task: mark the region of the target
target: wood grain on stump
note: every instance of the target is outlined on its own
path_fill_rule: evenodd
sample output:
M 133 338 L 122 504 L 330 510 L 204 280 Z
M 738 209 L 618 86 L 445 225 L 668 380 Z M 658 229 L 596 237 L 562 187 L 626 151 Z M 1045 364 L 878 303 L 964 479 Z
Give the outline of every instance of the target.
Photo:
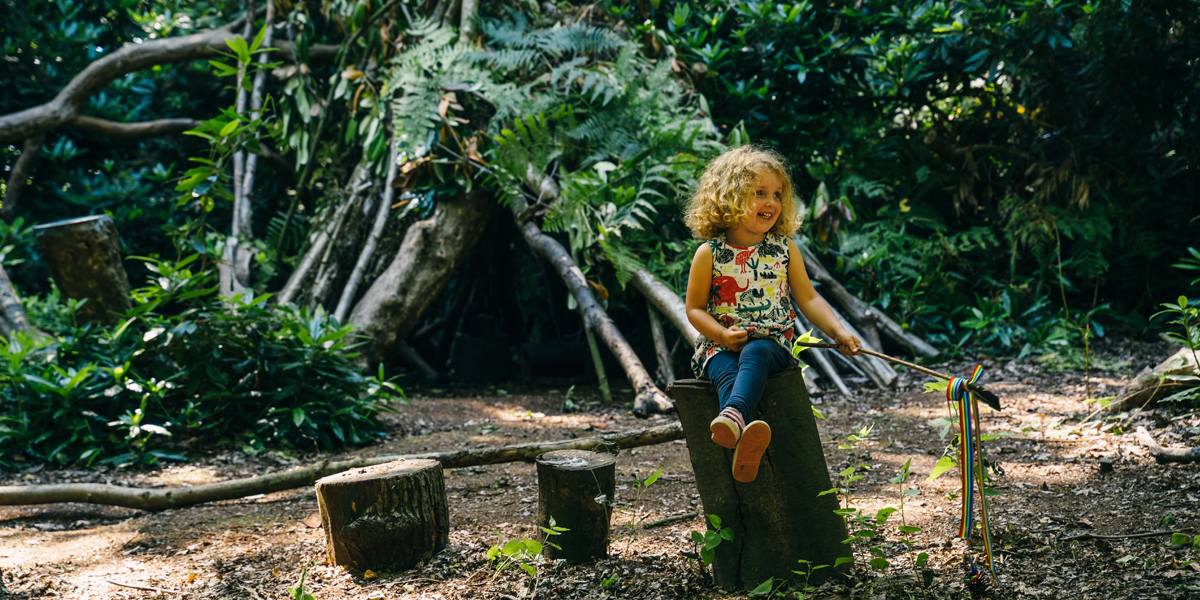
M 752 418 L 766 421 L 772 428 L 772 440 L 763 458 L 755 482 L 739 483 L 732 478 L 732 452 L 712 443 L 709 423 L 720 412 L 716 391 L 707 380 L 679 380 L 670 388 L 681 420 L 704 512 L 719 516 L 723 527 L 732 528 L 735 539 L 721 543 L 715 550 L 713 570 L 717 584 L 728 590 L 751 589 L 771 577 L 786 579 L 805 568 L 796 561 L 805 559 L 816 565 L 833 565 L 838 558 L 851 556 L 851 546 L 841 543 L 849 537 L 843 518 L 832 512 L 839 507 L 836 495 L 817 496 L 832 487 L 828 469 L 800 368 L 790 368 L 769 377 L 760 404 Z M 818 585 L 833 572 L 832 567 L 813 572 L 810 584 Z
M 60 291 L 69 298 L 88 301 L 78 310 L 78 316 L 87 322 L 114 323 L 131 307 L 130 289 L 120 252 L 118 231 L 110 216 L 100 215 L 54 222 L 33 227 L 39 248 L 47 264 L 54 282 Z
M 331 564 L 348 566 L 361 570 L 406 570 L 430 558 L 448 544 L 449 520 L 445 482 L 441 464 L 434 460 L 402 460 L 356 469 L 319 479 L 315 484 L 327 546 L 327 554 Z
M 549 559 L 564 559 L 573 563 L 607 556 L 608 535 L 612 503 L 615 492 L 615 460 L 612 455 L 580 450 L 563 450 L 545 453 L 536 460 L 539 490 L 537 522 L 539 526 L 549 528 L 552 517 L 558 527 L 564 527 L 569 530 L 548 540 L 562 548 L 546 545 L 545 554 Z M 546 542 L 546 536 L 543 532 L 539 539 Z

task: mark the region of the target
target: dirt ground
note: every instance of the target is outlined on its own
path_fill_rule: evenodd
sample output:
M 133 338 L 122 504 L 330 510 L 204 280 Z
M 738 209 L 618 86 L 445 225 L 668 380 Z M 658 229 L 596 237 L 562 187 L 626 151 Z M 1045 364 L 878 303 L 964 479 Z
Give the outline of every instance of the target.
M 890 568 L 881 574 L 865 567 L 866 549 L 857 550 L 858 566 L 851 576 L 812 591 L 811 598 L 941 598 L 1156 599 L 1200 597 L 1200 565 L 1200 548 L 1169 545 L 1171 532 L 1200 533 L 1200 466 L 1156 464 L 1130 433 L 1113 434 L 1143 424 L 1166 446 L 1196 445 L 1200 436 L 1200 415 L 1163 409 L 1143 411 L 1126 419 L 1080 423 L 1095 407 L 1086 403 L 1083 372 L 1050 372 L 1038 361 L 983 360 L 940 365 L 941 370 L 966 374 L 977 361 L 986 368 L 984 384 L 1003 398 L 1003 412 L 983 411 L 984 433 L 1005 435 L 984 445 L 1004 469 L 991 502 L 998 575 L 1003 586 L 967 587 L 962 582 L 965 542 L 956 538 L 959 516 L 957 469 L 931 482 L 924 481 L 945 447 L 929 421 L 948 414 L 942 394 L 921 393 L 926 377 L 904 371 L 899 389 L 883 392 L 860 380 L 849 398 L 830 392 L 814 400 L 827 419 L 818 423 L 832 475 L 851 465 L 849 453 L 836 447 L 856 427 L 875 425 L 865 449 L 870 468 L 852 490 L 857 505 L 872 512 L 900 502 L 888 482 L 910 458 L 919 494 L 905 502 L 906 522 L 921 527 L 911 553 L 898 546 L 895 515 L 886 528 Z M 0 598 L 285 598 L 311 560 L 304 589 L 318 600 L 427 599 L 476 598 L 512 600 L 529 596 L 532 580 L 516 568 L 497 574 L 485 557 L 488 547 L 506 540 L 534 536 L 537 474 L 529 463 L 446 470 L 451 519 L 450 546 L 430 562 L 407 572 L 362 573 L 328 565 L 314 490 L 308 488 L 155 513 L 85 504 L 0 507 Z M 685 444 L 679 441 L 625 451 L 617 456 L 618 495 L 608 559 L 582 565 L 548 564 L 540 569 L 536 592 L 539 598 L 744 598 L 717 589 L 688 555 L 696 551 L 688 532 L 706 529 L 700 516 L 649 529 L 627 525 L 701 510 Z M 673 416 L 639 420 L 624 408 L 598 406 L 596 390 L 577 386 L 569 399 L 583 409 L 564 413 L 567 389 L 495 386 L 472 388 L 412 388 L 413 403 L 389 421 L 395 433 L 381 443 L 334 456 L 404 454 L 554 440 L 636 429 L 671 422 Z M 148 487 L 192 485 L 283 470 L 327 456 L 211 452 L 189 463 L 153 469 L 41 470 L 0 474 L 0 485 L 95 482 Z M 1132 374 L 1169 356 L 1166 344 L 1111 343 L 1098 351 L 1102 363 L 1120 370 L 1090 374 L 1091 396 L 1113 395 Z M 917 552 L 929 553 L 930 583 L 911 564 Z M 663 475 L 637 499 L 635 484 L 661 469 Z M 1101 458 L 1113 459 L 1114 472 L 1100 473 Z M 1074 539 L 1086 534 L 1115 537 Z

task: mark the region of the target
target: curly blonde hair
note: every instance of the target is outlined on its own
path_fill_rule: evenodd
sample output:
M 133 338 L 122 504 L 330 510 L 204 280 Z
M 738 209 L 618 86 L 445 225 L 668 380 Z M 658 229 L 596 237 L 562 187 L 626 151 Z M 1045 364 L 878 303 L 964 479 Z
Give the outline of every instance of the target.
M 684 222 L 698 238 L 711 239 L 746 219 L 750 214 L 751 190 L 760 173 L 765 170 L 773 172 L 782 182 L 781 212 L 770 233 L 790 236 L 798 230 L 802 221 L 793 198 L 792 185 L 783 157 L 773 150 L 750 145 L 746 145 L 726 151 L 711 162 L 704 171 L 694 192 L 686 203 Z

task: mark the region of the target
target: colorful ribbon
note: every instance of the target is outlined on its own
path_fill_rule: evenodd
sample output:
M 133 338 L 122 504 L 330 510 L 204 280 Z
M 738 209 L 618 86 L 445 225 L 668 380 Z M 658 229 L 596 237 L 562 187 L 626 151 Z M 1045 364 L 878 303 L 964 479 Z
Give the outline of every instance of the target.
M 947 401 L 958 411 L 960 435 L 959 460 L 962 483 L 962 518 L 960 528 L 960 538 L 968 540 L 968 551 L 973 521 L 973 498 L 977 485 L 980 499 L 980 515 L 982 519 L 982 534 L 989 572 L 993 581 L 1000 585 L 994 569 L 987 506 L 987 498 L 985 484 L 985 468 L 981 440 L 978 403 L 973 392 L 967 387 L 979 379 L 982 373 L 982 367 L 977 365 L 971 378 L 952 378 L 947 388 Z M 966 579 L 966 583 L 975 583 L 981 579 L 982 573 L 968 555 L 970 574 Z

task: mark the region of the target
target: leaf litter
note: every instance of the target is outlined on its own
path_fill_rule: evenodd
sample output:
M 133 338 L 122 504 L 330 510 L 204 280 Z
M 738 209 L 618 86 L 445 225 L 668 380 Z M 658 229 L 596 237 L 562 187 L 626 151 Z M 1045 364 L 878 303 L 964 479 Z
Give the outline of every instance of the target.
M 1003 588 L 963 584 L 966 542 L 956 539 L 959 517 L 957 470 L 925 482 L 946 448 L 930 421 L 946 416 L 944 396 L 922 393 L 924 378 L 903 371 L 899 388 L 886 392 L 859 386 L 849 398 L 831 392 L 815 401 L 828 420 L 818 422 L 831 474 L 851 466 L 851 457 L 835 443 L 864 425 L 875 424 L 863 450 L 869 467 L 853 493 L 871 513 L 899 503 L 897 492 L 888 482 L 910 458 L 917 493 L 905 501 L 906 522 L 921 528 L 910 551 L 895 543 L 901 536 L 893 519 L 884 530 L 887 571 L 871 571 L 864 551 L 852 576 L 812 590 L 808 598 L 919 599 L 997 598 L 1164 599 L 1195 597 L 1200 590 L 1200 550 L 1190 544 L 1171 545 L 1173 533 L 1200 535 L 1200 466 L 1157 464 L 1134 438 L 1079 424 L 1093 407 L 1082 402 L 1085 388 L 1113 393 L 1127 381 L 1108 372 L 1085 381 L 1081 372 L 1050 373 L 1036 360 L 982 360 L 988 375 L 985 385 L 1003 398 L 1004 412 L 982 414 L 984 434 L 1007 434 L 984 443 L 990 458 L 1004 465 L 990 501 L 997 569 Z M 154 513 L 86 504 L 0 507 L 0 598 L 287 598 L 308 563 L 304 592 L 320 600 L 484 598 L 506 600 L 529 598 L 533 580 L 516 568 L 497 573 L 485 557 L 490 547 L 508 540 L 535 537 L 537 482 L 533 465 L 518 463 L 446 470 L 451 519 L 450 546 L 429 561 L 405 572 L 358 572 L 326 564 L 315 494 L 307 488 Z M 621 409 L 601 407 L 597 389 L 573 390 L 573 412 L 564 412 L 564 391 L 508 385 L 502 394 L 493 388 L 412 389 L 413 405 L 388 422 L 394 434 L 381 444 L 337 455 L 209 453 L 186 464 L 147 469 L 59 470 L 35 467 L 20 473 L 0 474 L 0 485 L 97 482 L 146 487 L 195 484 L 268 473 L 318 459 L 484 447 L 586 436 L 598 429 L 621 431 L 669 422 L 667 417 L 642 422 Z M 581 565 L 550 563 L 540 566 L 536 598 L 746 598 L 746 592 L 723 592 L 699 569 L 690 532 L 706 528 L 685 444 L 670 443 L 624 451 L 617 457 L 618 489 L 608 558 Z M 1192 446 L 1200 442 L 1200 418 L 1159 408 L 1134 415 L 1123 427 L 1147 426 L 1163 446 Z M 1168 354 L 1162 344 L 1110 343 L 1098 351 L 1105 361 L 1131 361 L 1130 374 Z M 633 504 L 640 483 L 660 469 L 663 475 Z M 647 529 L 641 524 L 693 512 L 699 514 Z M 946 371 L 966 374 L 975 362 L 943 365 Z M 914 567 L 916 553 L 930 556 L 924 570 Z M 1115 470 L 1102 474 L 1099 460 L 1111 459 Z M 628 390 L 618 393 L 618 405 L 633 398 Z

